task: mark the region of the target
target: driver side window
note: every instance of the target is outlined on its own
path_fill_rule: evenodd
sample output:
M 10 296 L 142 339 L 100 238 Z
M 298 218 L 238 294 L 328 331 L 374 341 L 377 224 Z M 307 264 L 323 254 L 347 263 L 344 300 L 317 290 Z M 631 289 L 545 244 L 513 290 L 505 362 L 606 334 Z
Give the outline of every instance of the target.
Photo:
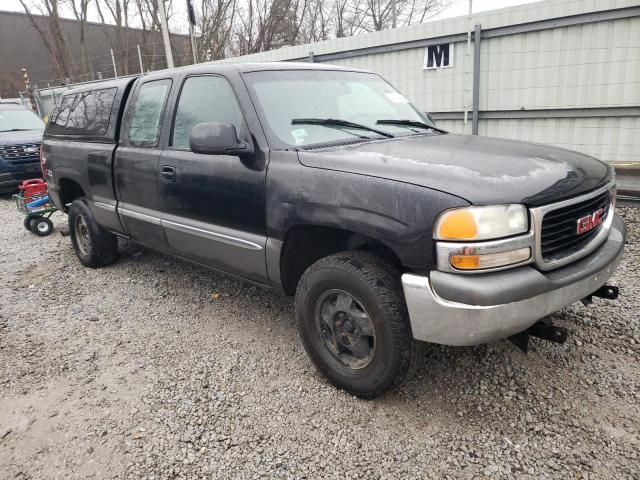
M 192 128 L 198 124 L 208 122 L 214 122 L 234 125 L 239 135 L 243 122 L 243 116 L 233 90 L 228 81 L 222 77 L 214 76 L 187 77 L 183 85 L 176 111 L 171 142 L 172 146 L 179 149 L 189 149 L 189 138 Z

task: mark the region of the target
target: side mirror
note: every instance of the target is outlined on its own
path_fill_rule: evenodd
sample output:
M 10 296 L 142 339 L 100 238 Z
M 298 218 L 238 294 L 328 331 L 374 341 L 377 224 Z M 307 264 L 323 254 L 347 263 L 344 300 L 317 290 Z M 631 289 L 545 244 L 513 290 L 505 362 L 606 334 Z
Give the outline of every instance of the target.
M 190 148 L 192 152 L 201 154 L 234 155 L 244 155 L 253 153 L 253 147 L 249 143 L 239 140 L 235 126 L 228 124 L 212 122 L 197 124 L 191 131 L 189 139 Z

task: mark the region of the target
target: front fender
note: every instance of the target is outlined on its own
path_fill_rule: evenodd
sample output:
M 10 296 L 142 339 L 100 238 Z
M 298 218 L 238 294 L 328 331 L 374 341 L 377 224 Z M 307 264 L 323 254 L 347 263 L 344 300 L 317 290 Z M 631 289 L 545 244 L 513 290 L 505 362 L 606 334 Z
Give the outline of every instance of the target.
M 282 241 L 289 228 L 301 224 L 339 228 L 368 236 L 389 247 L 407 269 L 418 272 L 426 272 L 433 267 L 432 227 L 438 214 L 448 208 L 469 205 L 466 201 L 458 197 L 434 190 L 402 182 L 363 175 L 303 166 L 291 158 L 296 152 L 278 152 L 271 157 L 267 182 L 267 233 L 269 237 Z

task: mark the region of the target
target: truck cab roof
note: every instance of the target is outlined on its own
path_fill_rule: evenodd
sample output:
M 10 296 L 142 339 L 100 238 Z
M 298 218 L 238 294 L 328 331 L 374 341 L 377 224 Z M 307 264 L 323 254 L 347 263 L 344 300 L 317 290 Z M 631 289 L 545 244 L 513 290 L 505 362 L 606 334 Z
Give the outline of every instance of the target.
M 262 71 L 310 70 L 341 71 L 351 71 L 366 72 L 366 70 L 336 66 L 318 64 L 306 62 L 249 62 L 245 63 L 205 63 L 180 67 L 172 69 L 166 69 L 150 72 L 143 75 L 134 75 L 113 79 L 94 82 L 88 82 L 66 91 L 63 96 L 71 95 L 99 89 L 106 89 L 116 87 L 120 89 L 126 89 L 136 80 L 140 78 L 148 79 L 165 78 L 177 75 L 210 73 L 217 74 L 223 74 L 232 72 L 243 73 Z
M 304 62 L 252 62 L 250 63 L 206 63 L 175 68 L 170 70 L 158 70 L 144 75 L 145 78 L 165 78 L 169 76 L 187 74 L 197 74 L 210 73 L 214 74 L 245 73 L 261 71 L 313 70 L 336 71 L 346 71 L 367 72 L 366 70 Z

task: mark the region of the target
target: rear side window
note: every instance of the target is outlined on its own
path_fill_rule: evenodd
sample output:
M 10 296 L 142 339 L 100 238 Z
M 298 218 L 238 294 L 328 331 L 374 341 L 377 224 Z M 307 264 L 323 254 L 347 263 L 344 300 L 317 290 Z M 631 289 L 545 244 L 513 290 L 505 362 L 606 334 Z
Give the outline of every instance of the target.
M 110 88 L 91 91 L 77 95 L 68 119 L 64 134 L 71 135 L 101 136 L 106 133 L 109 125 L 109 121 L 117 88 Z
M 74 95 L 67 95 L 62 98 L 50 116 L 47 128 L 47 133 L 55 135 L 62 135 L 64 132 L 68 118 L 76 96 Z
M 155 147 L 158 143 L 161 127 L 161 119 L 166 98 L 171 85 L 171 80 L 159 80 L 145 83 L 141 87 L 133 103 L 131 116 L 129 121 L 128 134 L 129 143 L 134 146 L 145 147 Z
M 200 123 L 211 122 L 224 123 L 234 125 L 238 133 L 243 123 L 243 117 L 232 87 L 225 78 L 214 76 L 188 77 L 183 86 L 176 111 L 171 145 L 177 148 L 189 149 L 189 138 L 192 128 Z

